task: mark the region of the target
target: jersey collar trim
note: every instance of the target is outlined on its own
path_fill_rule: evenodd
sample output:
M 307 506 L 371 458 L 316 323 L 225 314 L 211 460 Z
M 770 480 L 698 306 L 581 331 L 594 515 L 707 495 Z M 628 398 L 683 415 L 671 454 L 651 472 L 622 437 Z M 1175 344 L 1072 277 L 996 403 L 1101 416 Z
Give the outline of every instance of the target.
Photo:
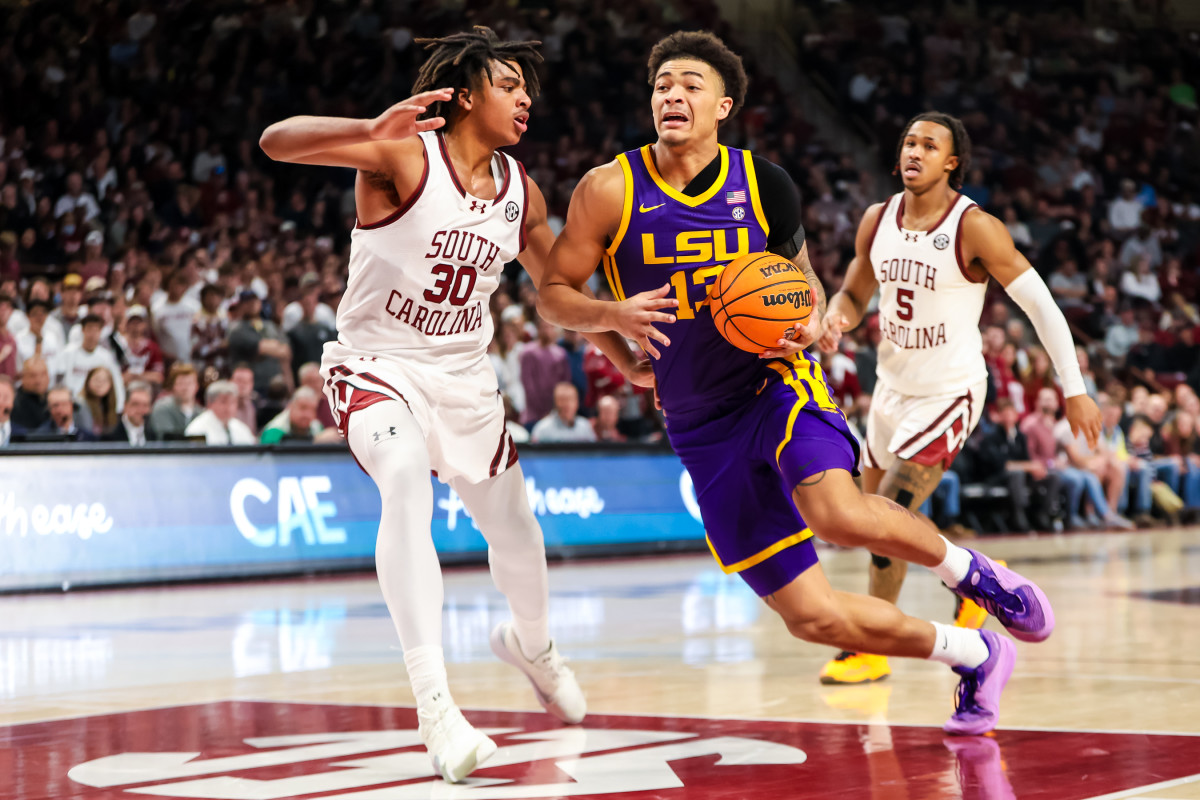
M 937 230 L 948 218 L 964 195 L 958 193 L 956 197 L 950 203 L 942 217 L 932 226 L 924 231 L 908 231 L 911 232 L 924 232 L 927 236 Z M 900 200 L 897 207 L 896 220 L 896 225 L 901 232 L 908 230 L 903 227 L 903 216 L 906 200 L 906 193 L 902 192 Z
M 459 194 L 464 197 L 468 195 L 458 177 L 449 155 L 445 135 L 439 130 L 436 135 L 440 152 L 452 182 Z M 492 205 L 499 203 L 506 194 L 511 182 L 511 169 L 505 158 L 496 152 L 492 158 L 500 156 L 504 175 L 502 184 L 494 199 L 492 199 Z M 476 198 L 481 200 L 484 198 Z
M 720 168 L 719 173 L 711 186 L 703 193 L 694 197 L 686 195 L 669 185 L 660 175 L 655 164 L 651 151 L 651 144 L 641 147 L 641 153 L 644 165 L 651 179 L 666 196 L 690 207 L 697 207 L 710 200 L 725 183 L 728 174 L 729 160 L 726 146 L 719 145 L 720 161 Z

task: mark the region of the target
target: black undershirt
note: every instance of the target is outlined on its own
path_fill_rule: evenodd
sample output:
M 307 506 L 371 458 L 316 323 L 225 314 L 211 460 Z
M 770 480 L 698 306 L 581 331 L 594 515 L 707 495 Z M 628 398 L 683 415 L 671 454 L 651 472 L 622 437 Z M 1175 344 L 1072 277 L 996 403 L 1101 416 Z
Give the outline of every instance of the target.
M 766 249 L 776 254 L 791 259 L 798 253 L 804 242 L 805 236 L 801 221 L 800 200 L 798 192 L 791 178 L 783 168 L 760 156 L 753 156 L 760 201 L 769 228 Z M 686 196 L 697 196 L 708 190 L 718 177 L 720 169 L 720 156 L 718 155 L 696 175 L 683 191 Z

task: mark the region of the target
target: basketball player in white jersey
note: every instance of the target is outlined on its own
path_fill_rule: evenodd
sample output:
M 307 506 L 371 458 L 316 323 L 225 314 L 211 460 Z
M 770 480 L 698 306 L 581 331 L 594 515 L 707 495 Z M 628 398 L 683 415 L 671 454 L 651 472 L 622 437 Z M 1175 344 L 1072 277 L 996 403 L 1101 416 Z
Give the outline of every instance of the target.
M 927 111 L 908 123 L 897 147 L 897 165 L 905 190 L 867 209 L 858 229 L 856 251 L 841 289 L 829 302 L 818 345 L 825 353 L 836 351 L 842 333 L 859 325 L 877 288 L 881 293 L 879 309 L 880 342 L 876 383 L 867 422 L 862 489 L 887 497 L 915 512 L 929 497 L 979 421 L 985 406 L 987 371 L 983 357 L 980 320 L 989 278 L 994 278 L 1029 317 L 1062 382 L 1070 426 L 1094 447 L 1101 429 L 1101 412 L 1086 392 L 1069 327 L 1044 282 L 1015 247 L 1005 225 L 959 192 L 969 163 L 970 141 L 961 121 L 947 114 Z M 886 677 L 891 672 L 886 657 L 845 651 L 821 670 L 824 683 L 860 683 Z M 873 555 L 870 570 L 870 595 L 896 603 L 908 562 Z M 970 627 L 980 626 L 987 613 L 969 606 L 979 614 Z
M 573 674 L 565 665 L 548 633 L 548 583 L 542 532 L 530 508 L 514 442 L 505 430 L 502 402 L 486 349 L 494 331 L 488 305 L 505 263 L 518 257 L 537 283 L 554 240 L 543 195 L 516 160 L 495 150 L 518 142 L 527 127 L 531 97 L 537 94 L 536 42 L 501 42 L 488 27 L 435 40 L 417 40 L 432 52 L 421 69 L 412 96 L 373 119 L 294 117 L 268 127 L 260 145 L 276 161 L 356 168 L 357 225 L 352 235 L 349 281 L 338 311 L 339 340 L 326 344 L 322 366 L 328 399 L 354 456 L 381 489 L 382 509 L 376 555 L 380 584 L 398 634 L 417 703 L 420 732 L 438 772 L 446 781 L 459 782 L 497 749 L 495 743 L 469 725 L 453 701 L 448 688 L 442 649 L 442 579 L 430 529 L 433 507 L 430 470 L 458 493 L 488 542 L 492 578 L 509 603 L 513 622 L 500 624 L 491 635 L 492 650 L 527 674 L 543 707 L 566 723 L 581 721 L 587 705 Z M 589 337 L 635 382 L 648 383 L 649 371 L 636 361 L 623 339 L 612 333 Z

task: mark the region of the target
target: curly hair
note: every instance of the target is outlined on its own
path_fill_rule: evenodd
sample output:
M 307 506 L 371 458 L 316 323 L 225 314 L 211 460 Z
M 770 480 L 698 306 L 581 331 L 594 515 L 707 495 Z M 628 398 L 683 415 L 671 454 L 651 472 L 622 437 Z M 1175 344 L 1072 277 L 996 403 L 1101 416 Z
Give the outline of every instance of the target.
M 724 85 L 725 95 L 734 101 L 727 119 L 732 117 L 743 107 L 748 80 L 741 58 L 729 49 L 721 39 L 708 31 L 680 31 L 665 37 L 655 44 L 651 51 L 648 62 L 648 83 L 653 86 L 662 64 L 672 59 L 683 58 L 699 60 L 711 66 L 719 75 Z
M 493 82 L 491 61 L 498 61 L 521 71 L 524 77 L 527 93 L 532 97 L 537 96 L 541 90 L 535 66 L 543 60 L 537 49 L 541 41 L 502 41 L 490 27 L 475 26 L 470 30 L 439 38 L 417 38 L 415 42 L 432 52 L 421 67 L 412 89 L 413 95 L 448 86 L 458 91 L 464 89 L 469 92 L 482 87 L 481 74 L 486 74 L 488 82 Z M 448 103 L 439 101 L 430 104 L 420 118 L 441 116 L 446 119 L 445 130 L 450 130 L 461 112 L 456 99 L 452 98 Z
M 953 189 L 961 189 L 969 166 L 971 153 L 971 140 L 961 120 L 944 112 L 931 111 L 918 114 L 908 121 L 897 143 L 893 174 L 898 174 L 900 170 L 900 160 L 904 142 L 914 124 L 921 121 L 930 121 L 948 129 L 952 136 L 953 154 L 958 157 L 958 166 L 950 173 L 949 182 Z

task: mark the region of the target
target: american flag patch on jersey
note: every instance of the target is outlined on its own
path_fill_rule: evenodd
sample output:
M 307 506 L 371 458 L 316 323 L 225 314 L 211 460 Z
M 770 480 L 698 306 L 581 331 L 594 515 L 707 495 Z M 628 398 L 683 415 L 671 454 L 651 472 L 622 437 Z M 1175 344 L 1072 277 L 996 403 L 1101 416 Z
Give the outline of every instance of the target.
M 737 191 L 730 191 L 726 192 L 726 199 L 728 205 L 746 203 L 746 190 L 739 190 Z

